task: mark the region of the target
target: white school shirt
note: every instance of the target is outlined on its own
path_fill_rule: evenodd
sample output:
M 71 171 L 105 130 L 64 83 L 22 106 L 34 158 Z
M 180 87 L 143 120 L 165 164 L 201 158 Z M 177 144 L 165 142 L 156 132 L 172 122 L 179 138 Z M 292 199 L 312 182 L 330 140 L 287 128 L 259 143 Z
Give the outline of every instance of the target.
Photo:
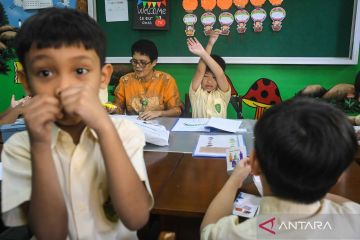
M 274 197 L 263 197 L 260 204 L 259 214 L 255 217 L 240 223 L 238 216 L 233 215 L 223 217 L 216 223 L 207 225 L 201 232 L 201 240 L 217 240 L 262 239 L 357 239 L 360 235 L 360 204 L 351 201 L 340 204 L 327 199 L 323 199 L 311 204 L 303 204 L 285 200 Z M 276 221 L 266 223 L 265 227 L 275 232 L 271 233 L 259 227 L 259 225 L 272 219 L 274 216 Z M 298 222 L 298 224 L 289 225 L 289 221 L 284 221 L 287 225 L 281 225 L 282 218 L 288 218 L 294 223 Z M 315 224 L 320 224 L 315 222 L 321 220 L 321 227 L 317 230 L 311 231 L 311 227 L 315 228 Z M 328 220 L 329 225 L 325 225 Z M 306 226 L 307 230 L 302 230 Z
M 231 88 L 229 87 L 228 91 L 224 92 L 218 88 L 210 92 L 210 93 L 202 89 L 201 84 L 196 91 L 193 90 L 191 84 L 190 85 L 189 92 L 189 96 L 192 108 L 192 118 L 209 118 L 214 117 L 227 118 L 227 107 L 230 100 L 231 94 Z
M 59 182 L 63 193 L 68 215 L 68 239 L 97 239 L 101 240 L 112 239 L 137 239 L 135 231 L 128 230 L 119 219 L 116 223 L 108 220 L 104 213 L 103 204 L 109 196 L 104 163 L 97 137 L 93 130 L 85 127 L 78 144 L 74 145 L 71 136 L 54 125 L 52 129 L 52 151 Z M 29 134 L 25 131 L 13 135 L 4 145 L 1 159 L 3 163 L 2 202 L 2 215 L 5 225 L 10 226 L 24 225 L 28 222 L 20 209 L 20 205 L 30 199 L 31 189 L 31 167 Z M 142 182 L 143 181 L 151 197 L 151 208 L 153 204 L 153 200 L 143 156 L 143 148 L 145 144 L 144 134 L 135 124 L 125 119 L 112 119 L 131 162 Z

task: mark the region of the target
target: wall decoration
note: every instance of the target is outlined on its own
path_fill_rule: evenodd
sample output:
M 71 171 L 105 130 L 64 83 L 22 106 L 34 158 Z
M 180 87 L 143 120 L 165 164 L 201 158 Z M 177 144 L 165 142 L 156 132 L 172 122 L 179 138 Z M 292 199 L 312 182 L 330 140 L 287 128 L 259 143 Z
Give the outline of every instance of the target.
M 230 9 L 232 5 L 232 0 L 217 0 L 217 5 L 222 11 L 226 11 Z
M 183 22 L 185 23 L 186 27 L 185 32 L 186 36 L 190 37 L 194 36 L 195 32 L 195 28 L 194 25 L 196 24 L 197 20 L 197 16 L 194 14 L 186 14 L 183 18 Z
M 14 61 L 14 65 L 15 77 L 14 82 L 17 84 L 21 84 L 21 82 L 18 76 L 18 72 L 19 72 L 23 71 L 23 67 L 21 63 L 18 61 Z
M 210 12 L 215 8 L 216 4 L 216 0 L 201 0 L 201 7 L 206 11 L 210 11 Z
M 247 93 L 243 97 L 243 102 L 251 107 L 256 108 L 255 119 L 259 119 L 262 115 L 265 110 L 278 103 L 282 102 L 282 101 L 279 89 L 275 82 L 269 79 L 265 78 L 261 78 L 252 84 L 250 88 Z
M 169 3 L 171 1 L 165 0 L 156 0 L 152 1 L 134 0 L 133 3 L 134 14 L 133 15 L 133 29 L 154 30 L 169 30 L 169 18 L 170 20 Z
M 251 17 L 254 23 L 253 28 L 255 33 L 256 32 L 261 32 L 263 29 L 263 24 L 262 24 L 264 20 L 265 20 L 267 15 L 265 10 L 261 8 L 255 8 L 251 13 Z
M 237 32 L 240 33 L 245 33 L 247 29 L 246 26 L 246 24 L 250 18 L 250 16 L 249 12 L 244 9 L 240 9 L 235 12 L 235 19 L 237 23 Z
M 255 7 L 258 8 L 262 7 L 262 6 L 265 2 L 267 0 L 250 0 L 251 4 Z
M 250 0 L 233 0 L 234 5 L 238 8 L 240 9 L 245 8 L 249 1 Z
M 221 30 L 220 34 L 223 35 L 229 35 L 230 31 L 230 27 L 234 21 L 234 17 L 231 13 L 227 12 L 222 12 L 219 16 L 219 21 L 221 25 Z
M 197 9 L 198 5 L 198 0 L 183 0 L 182 5 L 184 9 L 187 13 L 191 13 Z
M 279 7 L 276 7 L 271 10 L 269 15 L 273 22 L 272 21 L 272 26 L 271 26 L 273 31 L 277 32 L 281 30 L 282 26 L 282 22 L 283 20 L 286 16 L 286 12 L 283 8 Z
M 213 27 L 216 21 L 216 16 L 211 12 L 205 12 L 201 17 L 201 23 L 203 24 L 204 28 L 204 34 L 207 36 L 211 34 Z
M 283 0 L 269 0 L 270 3 L 274 6 L 280 6 L 282 4 Z

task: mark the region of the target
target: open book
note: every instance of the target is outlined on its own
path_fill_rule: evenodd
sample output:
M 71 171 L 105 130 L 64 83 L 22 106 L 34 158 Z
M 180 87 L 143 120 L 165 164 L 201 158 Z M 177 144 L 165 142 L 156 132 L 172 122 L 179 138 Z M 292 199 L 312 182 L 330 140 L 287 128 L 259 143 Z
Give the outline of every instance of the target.
M 244 193 L 245 192 L 240 192 L 236 198 L 233 205 L 233 209 L 232 214 L 235 215 L 250 218 L 254 217 L 257 211 L 260 204 L 261 198 L 252 194 Z
M 209 119 L 205 118 L 179 118 L 177 122 L 172 129 L 172 131 L 182 131 L 187 132 L 185 131 L 205 132 L 209 132 L 213 130 L 218 130 L 235 133 L 238 132 L 242 132 L 246 131 L 245 129 L 241 129 L 240 126 L 242 122 L 241 120 L 226 119 L 220 118 L 213 118 L 213 117 Z
M 225 158 L 228 149 L 245 149 L 245 155 L 246 153 L 246 149 L 243 137 L 242 135 L 229 134 L 227 135 L 200 135 L 198 141 L 197 145 L 193 153 L 193 156 L 204 157 L 218 157 Z

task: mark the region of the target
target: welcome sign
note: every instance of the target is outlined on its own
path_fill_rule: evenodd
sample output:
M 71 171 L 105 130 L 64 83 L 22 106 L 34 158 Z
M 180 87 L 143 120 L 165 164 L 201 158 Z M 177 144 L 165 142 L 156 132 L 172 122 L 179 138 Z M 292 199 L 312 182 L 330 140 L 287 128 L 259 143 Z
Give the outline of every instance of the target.
M 134 9 L 133 20 L 133 29 L 156 30 L 169 30 L 169 21 L 170 17 L 169 8 L 169 0 L 146 1 L 142 0 L 133 0 L 134 4 L 133 9 Z

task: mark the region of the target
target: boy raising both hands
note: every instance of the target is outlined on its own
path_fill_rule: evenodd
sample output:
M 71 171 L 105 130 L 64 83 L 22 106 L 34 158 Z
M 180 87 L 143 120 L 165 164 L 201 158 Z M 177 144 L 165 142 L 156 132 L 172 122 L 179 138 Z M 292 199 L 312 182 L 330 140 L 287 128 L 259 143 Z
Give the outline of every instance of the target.
M 214 55 L 210 55 L 213 47 L 219 36 L 219 31 L 215 30 L 210 36 L 206 49 L 204 49 L 200 42 L 195 38 L 188 38 L 187 43 L 189 51 L 194 54 L 200 57 L 196 72 L 193 77 L 189 90 L 189 95 L 192 107 L 192 117 L 197 118 L 202 118 L 219 117 L 226 118 L 227 114 L 227 106 L 229 102 L 231 94 L 231 90 L 224 73 L 225 65 L 225 61 L 220 56 Z

